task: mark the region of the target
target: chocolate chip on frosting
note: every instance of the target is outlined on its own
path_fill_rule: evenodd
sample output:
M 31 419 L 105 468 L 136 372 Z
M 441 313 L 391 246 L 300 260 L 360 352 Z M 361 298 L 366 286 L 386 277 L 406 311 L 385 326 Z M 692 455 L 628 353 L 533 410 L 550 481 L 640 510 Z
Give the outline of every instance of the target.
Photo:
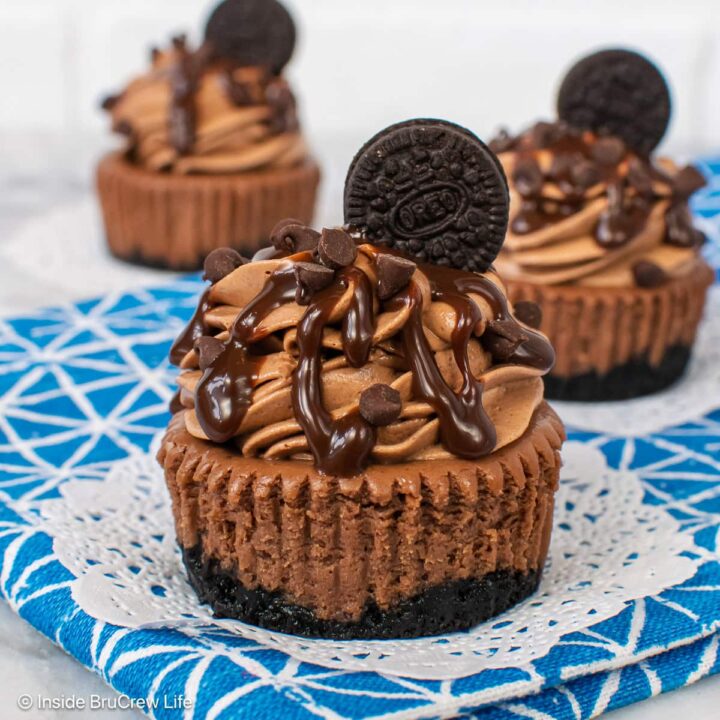
M 628 165 L 627 179 L 629 184 L 643 197 L 651 197 L 653 193 L 652 179 L 648 170 L 644 164 L 636 158 L 632 158 Z
M 538 121 L 533 127 L 531 131 L 532 142 L 536 148 L 540 149 L 548 147 L 558 140 L 560 133 L 560 129 L 556 124 L 543 121 Z
M 528 336 L 523 332 L 521 327 L 511 320 L 501 320 L 497 321 L 491 321 L 481 339 L 481 343 L 486 350 L 491 353 L 494 359 L 503 362 L 508 361 L 512 356 L 520 345 L 528 339 Z
M 541 169 L 535 159 L 530 157 L 526 158 L 521 158 L 517 163 L 513 172 L 513 180 L 516 189 L 521 196 L 526 197 L 535 197 L 541 192 L 543 184 L 543 177 Z
M 282 220 L 275 225 L 270 234 L 270 243 L 278 250 L 291 254 L 308 251 L 313 252 L 316 250 L 320 237 L 320 233 L 305 225 L 301 221 L 291 218 Z
M 213 283 L 217 282 L 228 275 L 247 261 L 235 250 L 231 248 L 218 248 L 209 253 L 205 259 L 204 264 L 204 271 L 203 278 Z
M 313 294 L 328 287 L 333 282 L 335 274 L 333 270 L 317 263 L 297 262 L 294 267 L 297 283 L 297 288 L 295 298 L 296 303 L 300 305 L 308 305 Z
M 195 341 L 194 348 L 198 355 L 198 365 L 201 371 L 203 371 L 212 365 L 215 361 L 225 349 L 225 344 L 217 338 L 209 336 L 202 336 Z
M 324 228 L 318 244 L 318 254 L 321 262 L 327 267 L 334 269 L 338 269 L 350 265 L 354 262 L 357 255 L 357 248 L 354 241 L 350 235 L 342 229 L 338 228 L 329 229 Z
M 526 325 L 534 329 L 539 329 L 542 322 L 542 311 L 540 307 L 537 303 L 530 301 L 520 301 L 514 304 L 514 311 L 515 317 Z
M 642 260 L 635 263 L 632 269 L 635 281 L 637 286 L 643 288 L 657 288 L 664 284 L 668 281 L 668 277 L 665 271 L 660 267 L 654 263 L 649 261 Z
M 488 147 L 495 153 L 497 154 L 510 151 L 516 146 L 516 139 L 510 134 L 506 128 L 501 128 L 493 139 L 488 143 Z
M 416 263 L 404 258 L 384 253 L 379 255 L 376 261 L 376 267 L 378 283 L 377 282 L 378 297 L 382 300 L 388 299 L 406 287 L 417 267 Z
M 598 169 L 595 164 L 587 160 L 583 159 L 571 165 L 570 176 L 574 185 L 584 190 L 593 186 L 600 180 L 600 174 Z
M 705 186 L 707 182 L 705 178 L 696 167 L 689 165 L 680 170 L 673 179 L 672 184 L 673 195 L 678 198 L 683 199 L 687 199 L 696 192 Z
M 597 140 L 597 142 L 592 146 L 591 151 L 592 157 L 599 163 L 605 165 L 614 165 L 620 162 L 626 153 L 626 149 L 625 145 L 621 139 L 616 137 L 604 137 Z
M 378 383 L 363 391 L 360 396 L 359 409 L 361 416 L 371 424 L 380 427 L 390 425 L 399 418 L 402 408 L 402 401 L 400 393 L 389 385 Z

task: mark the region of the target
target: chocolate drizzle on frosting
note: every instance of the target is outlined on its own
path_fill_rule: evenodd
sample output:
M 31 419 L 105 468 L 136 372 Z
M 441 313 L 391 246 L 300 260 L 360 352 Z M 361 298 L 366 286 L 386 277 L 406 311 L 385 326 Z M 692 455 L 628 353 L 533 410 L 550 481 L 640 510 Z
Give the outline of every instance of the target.
M 211 290 L 207 289 L 203 292 L 197 307 L 188 323 L 181 333 L 176 339 L 173 344 L 170 351 L 169 358 L 172 364 L 179 366 L 183 359 L 193 348 L 196 341 L 208 332 L 208 328 L 205 319 L 205 315 L 210 308 L 209 294 Z
M 510 353 L 493 359 L 493 365 L 518 365 L 533 369 L 535 376 L 549 371 L 555 356 L 545 337 L 514 320 L 502 291 L 488 276 L 425 264 L 418 267 L 431 287 L 429 299 L 418 282 L 412 279 L 407 286 L 383 304 L 371 279 L 376 272 L 378 259 L 393 250 L 362 244 L 363 262 L 338 269 L 331 285 L 312 294 L 297 326 L 297 361 L 291 382 L 291 398 L 294 418 L 302 430 L 317 468 L 329 474 L 347 477 L 360 473 L 369 463 L 380 431 L 361 415 L 356 404 L 334 413 L 325 406 L 323 395 L 323 365 L 330 360 L 325 351 L 324 338 L 329 324 L 340 324 L 340 349 L 351 368 L 361 368 L 368 363 L 378 323 L 379 312 L 408 311 L 398 333 L 398 358 L 412 374 L 412 388 L 417 401 L 429 404 L 439 419 L 440 442 L 452 455 L 472 459 L 491 453 L 497 444 L 496 430 L 483 405 L 484 379 L 473 374 L 469 352 L 470 341 L 495 325 L 507 325 L 518 340 Z M 281 263 L 268 277 L 261 291 L 236 316 L 223 350 L 204 371 L 195 388 L 194 410 L 201 429 L 212 442 L 225 443 L 239 433 L 264 361 L 261 341 L 267 338 L 264 322 L 273 311 L 295 301 L 298 283 L 297 262 L 307 263 L 313 257 L 307 252 L 291 255 L 276 249 L 273 260 Z M 428 340 L 423 316 L 428 300 L 448 305 L 456 313 L 449 346 L 462 379 L 459 390 L 454 390 L 441 372 Z M 195 318 L 176 345 L 172 360 L 178 363 L 182 348 L 192 347 L 188 340 L 206 332 Z M 490 307 L 490 315 L 485 318 L 484 305 Z M 207 311 L 207 293 L 201 305 Z
M 520 205 L 511 222 L 511 230 L 516 235 L 531 234 L 564 220 L 582 210 L 594 186 L 601 183 L 607 187 L 608 206 L 599 219 L 594 231 L 595 240 L 601 247 L 611 249 L 625 245 L 642 231 L 657 200 L 656 185 L 664 187 L 670 203 L 666 213 L 668 232 L 665 241 L 671 244 L 693 247 L 703 241 L 701 235 L 693 226 L 687 203 L 689 195 L 698 189 L 697 172 L 686 190 L 684 183 L 677 182 L 650 159 L 633 153 L 618 138 L 601 136 L 574 128 L 563 121 L 552 123 L 541 122 L 518 137 L 512 138 L 505 131 L 489 146 L 515 153 L 512 182 L 520 199 Z M 562 196 L 547 193 L 549 184 L 554 184 Z M 680 172 L 683 179 L 690 175 L 690 168 Z

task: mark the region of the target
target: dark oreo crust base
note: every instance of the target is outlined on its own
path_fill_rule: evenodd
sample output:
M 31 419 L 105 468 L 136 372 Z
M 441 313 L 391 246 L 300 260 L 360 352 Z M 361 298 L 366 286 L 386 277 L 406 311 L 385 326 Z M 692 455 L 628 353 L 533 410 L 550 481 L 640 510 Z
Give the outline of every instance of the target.
M 544 377 L 546 398 L 556 400 L 583 401 L 589 402 L 604 401 L 616 401 L 640 397 L 664 390 L 677 381 L 684 373 L 691 356 L 691 348 L 681 345 L 675 345 L 668 349 L 659 366 L 651 365 L 646 358 L 639 358 L 614 368 L 608 373 L 602 376 L 595 372 L 569 377 L 563 377 L 548 375 Z
M 346 623 L 319 619 L 311 610 L 285 601 L 281 593 L 247 589 L 233 577 L 221 569 L 215 560 L 203 561 L 200 546 L 183 550 L 183 559 L 192 585 L 202 602 L 209 604 L 217 617 L 232 618 L 271 630 L 306 637 L 321 637 L 335 639 L 382 639 L 432 636 L 465 630 L 501 613 L 535 592 L 540 582 L 540 571 L 524 573 L 505 570 L 493 572 L 481 578 L 456 581 L 433 587 L 414 597 L 403 601 L 386 611 L 380 609 L 373 603 L 367 606 L 359 621 Z

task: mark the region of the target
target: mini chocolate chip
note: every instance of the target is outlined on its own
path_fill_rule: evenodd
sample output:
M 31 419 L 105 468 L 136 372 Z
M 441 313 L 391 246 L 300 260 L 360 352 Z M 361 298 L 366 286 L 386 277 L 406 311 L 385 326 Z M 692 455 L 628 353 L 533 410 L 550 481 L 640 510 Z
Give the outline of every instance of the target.
M 637 286 L 643 288 L 656 288 L 666 283 L 668 279 L 668 277 L 664 270 L 656 264 L 649 261 L 639 261 L 634 264 L 632 269 L 635 281 Z
M 381 300 L 385 300 L 391 297 L 407 286 L 416 268 L 416 263 L 404 258 L 384 253 L 378 256 L 376 262 L 376 266 L 378 282 L 377 285 L 378 296 Z
M 117 104 L 121 96 L 115 95 L 107 95 L 101 102 L 101 109 L 107 111 L 111 111 Z
M 542 311 L 540 307 L 537 303 L 530 301 L 520 301 L 514 304 L 514 311 L 515 317 L 526 325 L 534 329 L 539 329 L 542 323 Z
M 680 170 L 673 179 L 672 184 L 673 195 L 682 199 L 686 199 L 705 186 L 707 182 L 705 178 L 696 167 L 689 165 Z
M 558 181 L 567 178 L 571 171 L 573 164 L 577 160 L 572 155 L 564 154 L 554 155 L 547 175 L 554 180 Z
M 361 393 L 359 403 L 359 411 L 362 417 L 374 426 L 386 426 L 396 421 L 399 417 L 402 410 L 402 400 L 399 392 L 387 384 L 375 384 Z
M 335 274 L 333 270 L 317 263 L 297 262 L 294 267 L 297 283 L 297 288 L 295 298 L 296 303 L 300 305 L 308 305 L 313 294 L 328 287 L 333 282 Z
M 116 132 L 122 135 L 127 137 L 131 137 L 134 133 L 133 128 L 130 122 L 124 119 L 122 119 L 115 123 L 113 129 Z
M 597 167 L 590 161 L 584 159 L 572 165 L 570 172 L 571 179 L 574 185 L 583 190 L 591 187 L 597 183 L 601 177 Z
M 205 258 L 203 279 L 215 283 L 227 276 L 237 268 L 246 263 L 246 261 L 237 251 L 231 248 L 217 248 L 209 253 Z
M 630 185 L 643 197 L 651 197 L 653 193 L 652 179 L 648 170 L 640 160 L 634 158 L 630 161 L 628 169 L 627 178 Z
M 488 143 L 488 147 L 495 153 L 497 154 L 509 151 L 515 147 L 516 139 L 512 136 L 510 134 L 506 128 L 501 128 L 493 139 Z
M 535 147 L 540 149 L 548 147 L 554 143 L 559 138 L 559 129 L 556 124 L 543 121 L 535 123 L 531 131 L 531 135 L 532 141 Z
M 338 269 L 352 264 L 357 256 L 357 248 L 351 236 L 342 229 L 338 228 L 329 229 L 324 228 L 318 244 L 318 253 L 320 260 L 324 265 L 333 269 Z
M 209 336 L 203 336 L 195 340 L 194 347 L 198 355 L 198 364 L 201 371 L 203 371 L 212 365 L 215 361 L 225 349 L 225 344 L 217 338 Z
M 616 137 L 604 137 L 597 140 L 591 149 L 591 155 L 598 163 L 606 165 L 614 165 L 620 162 L 626 152 L 625 145 L 621 139 Z
M 681 247 L 698 247 L 705 243 L 705 235 L 699 230 L 694 227 L 692 218 L 688 206 L 683 202 L 676 202 L 665 212 L 666 230 L 665 242 L 669 244 Z
M 519 194 L 524 197 L 535 197 L 541 192 L 543 184 L 543 176 L 539 166 L 534 158 L 521 158 L 517 163 L 513 172 L 513 181 Z
M 321 234 L 305 225 L 301 221 L 294 219 L 286 219 L 277 223 L 270 233 L 270 242 L 276 249 L 291 254 L 308 251 L 315 252 Z
M 481 338 L 481 343 L 486 350 L 492 354 L 493 358 L 501 362 L 508 361 L 512 356 L 520 345 L 529 338 L 523 331 L 520 325 L 512 320 L 500 320 L 490 322 Z

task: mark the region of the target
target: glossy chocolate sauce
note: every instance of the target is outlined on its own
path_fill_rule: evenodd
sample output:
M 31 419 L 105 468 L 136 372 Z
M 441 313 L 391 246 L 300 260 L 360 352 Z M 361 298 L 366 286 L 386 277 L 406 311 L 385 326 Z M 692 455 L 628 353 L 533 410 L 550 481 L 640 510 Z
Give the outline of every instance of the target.
M 223 443 L 231 439 L 237 432 L 251 402 L 251 395 L 258 371 L 262 363 L 262 356 L 252 354 L 252 345 L 266 338 L 267 333 L 260 326 L 262 322 L 272 311 L 294 299 L 296 288 L 296 280 L 292 264 L 288 264 L 272 274 L 259 294 L 240 312 L 234 323 L 224 350 L 204 373 L 197 386 L 195 404 L 198 420 L 207 437 L 214 442 Z
M 184 358 L 193 348 L 195 343 L 199 338 L 208 333 L 208 329 L 205 319 L 205 315 L 209 310 L 211 306 L 209 299 L 210 290 L 208 287 L 203 293 L 196 309 L 188 324 L 174 342 L 170 351 L 169 358 L 172 364 L 179 366 Z
M 426 264 L 421 268 L 430 283 L 433 300 L 449 304 L 456 312 L 456 324 L 451 337 L 452 351 L 464 381 L 458 394 L 443 379 L 424 331 L 422 295 L 419 286 L 412 282 L 389 302 L 388 307 L 410 305 L 410 317 L 401 332 L 405 361 L 413 374 L 414 393 L 434 408 L 439 418 L 441 441 L 448 451 L 460 457 L 474 459 L 491 453 L 496 444 L 496 432 L 482 405 L 483 383 L 472 376 L 467 345 L 482 318 L 482 311 L 468 295 L 475 294 L 485 299 L 494 314 L 485 321 L 510 323 L 524 339 L 504 362 L 529 366 L 545 372 L 553 366 L 554 354 L 545 337 L 516 322 L 500 289 L 484 276 Z M 294 414 L 303 431 L 319 471 L 346 478 L 358 474 L 369 464 L 377 439 L 377 430 L 356 411 L 335 419 L 323 404 L 321 375 L 324 360 L 323 333 L 329 322 L 339 321 L 333 315 L 341 299 L 349 292 L 349 306 L 341 322 L 342 349 L 350 366 L 361 367 L 368 359 L 376 326 L 375 293 L 367 274 L 353 265 L 339 270 L 332 285 L 312 296 L 297 331 L 298 357 L 291 392 Z M 235 436 L 250 405 L 262 358 L 261 348 L 267 334 L 260 330 L 262 322 L 274 309 L 295 299 L 297 280 L 291 261 L 271 275 L 262 291 L 242 310 L 235 321 L 224 351 L 205 371 L 196 389 L 195 410 L 201 427 L 211 441 L 223 443 Z M 374 258 L 387 250 L 372 247 Z M 187 330 L 188 337 L 197 331 Z

